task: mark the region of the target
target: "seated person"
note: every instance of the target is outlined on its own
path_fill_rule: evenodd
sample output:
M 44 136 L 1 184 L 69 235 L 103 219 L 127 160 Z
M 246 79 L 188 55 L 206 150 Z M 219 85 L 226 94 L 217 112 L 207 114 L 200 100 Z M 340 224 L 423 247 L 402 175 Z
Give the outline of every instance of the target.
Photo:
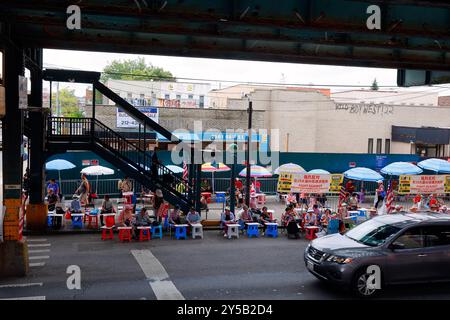
M 224 230 L 224 237 L 228 236 L 227 235 L 227 225 L 230 224 L 236 223 L 234 214 L 231 212 L 229 207 L 226 207 L 224 212 L 221 215 L 221 225 L 223 226 Z
M 56 207 L 56 203 L 58 202 L 58 197 L 53 191 L 53 189 L 48 189 L 48 194 L 47 198 L 48 204 L 48 211 L 55 211 Z
M 357 210 L 358 208 L 359 201 L 356 193 L 353 193 L 349 200 L 349 209 L 352 211 Z
M 81 204 L 80 197 L 77 195 L 73 195 L 73 200 L 71 202 L 70 207 L 69 209 L 71 213 L 81 213 Z
M 395 213 L 402 212 L 403 206 L 402 206 L 398 204 L 396 205 L 395 206 L 393 212 Z
M 132 223 L 134 216 L 132 209 L 133 209 L 133 206 L 130 205 L 126 205 L 124 209 L 121 212 L 118 219 L 118 227 L 129 227 L 133 224 Z
M 328 226 L 329 222 L 332 217 L 331 216 L 331 211 L 328 207 L 322 215 L 320 219 L 320 225 L 324 228 L 326 228 Z
M 181 212 L 180 207 L 181 206 L 177 205 L 175 207 L 170 213 L 168 217 L 168 220 L 169 224 L 175 225 L 176 224 L 181 224 Z
M 209 211 L 209 209 L 206 197 L 202 195 L 200 201 L 201 206 L 201 210 L 205 210 L 207 214 Z
M 293 239 L 291 238 L 298 239 L 300 238 L 300 229 L 294 215 L 292 210 L 287 208 L 287 212 L 284 216 L 284 220 L 283 222 L 286 227 L 288 238 Z
M 243 228 L 246 226 L 245 223 L 249 223 L 253 222 L 253 218 L 251 212 L 247 206 L 245 205 L 244 205 L 242 210 L 241 210 L 238 215 L 239 217 L 238 223 L 242 226 L 240 227 Z
M 103 200 L 102 201 L 100 210 L 100 214 L 113 213 L 115 212 L 112 202 L 110 199 L 109 195 L 105 195 Z M 103 215 L 100 215 L 100 219 L 102 227 L 104 224 L 104 222 Z
M 307 226 L 317 226 L 317 216 L 314 212 L 314 210 L 310 209 L 309 209 L 306 214 L 304 218 L 304 225 Z
M 200 215 L 197 211 L 196 212 L 194 207 L 191 207 L 190 211 L 189 212 L 186 217 L 186 221 L 189 225 L 190 224 L 200 223 L 201 219 Z
M 291 205 L 289 204 L 295 205 L 297 204 L 297 200 L 295 194 L 293 193 L 289 193 L 287 197 L 287 205 Z
M 326 195 L 322 193 L 317 197 L 318 204 L 322 207 L 325 207 L 327 199 Z
M 135 219 L 133 225 L 133 233 L 135 238 L 137 238 L 138 233 L 139 235 L 138 228 L 138 227 L 147 226 L 151 226 L 151 221 L 148 213 L 146 208 L 142 208 L 139 213 L 135 215 Z

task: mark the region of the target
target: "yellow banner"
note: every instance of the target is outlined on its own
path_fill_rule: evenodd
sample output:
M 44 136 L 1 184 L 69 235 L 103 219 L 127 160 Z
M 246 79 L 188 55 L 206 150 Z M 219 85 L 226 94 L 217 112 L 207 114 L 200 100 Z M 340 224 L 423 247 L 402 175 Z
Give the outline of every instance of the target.
M 292 174 L 286 174 L 280 173 L 278 180 L 277 191 L 280 193 L 289 193 L 291 192 L 291 188 L 292 180 L 293 179 Z

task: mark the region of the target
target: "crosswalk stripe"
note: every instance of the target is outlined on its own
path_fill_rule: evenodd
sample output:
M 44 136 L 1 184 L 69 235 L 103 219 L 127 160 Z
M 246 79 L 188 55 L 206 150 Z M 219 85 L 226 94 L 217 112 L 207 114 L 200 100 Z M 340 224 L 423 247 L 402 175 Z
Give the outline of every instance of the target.
M 48 259 L 51 257 L 49 256 L 31 256 L 30 255 L 29 260 L 35 260 L 44 259 Z
M 28 297 L 22 297 L 10 298 L 0 299 L 1 300 L 46 300 L 46 297 L 44 296 L 32 296 Z
M 29 263 L 29 267 L 33 267 L 44 266 L 45 264 L 45 262 L 37 262 L 35 263 Z
M 150 280 L 149 283 L 154 293 L 158 300 L 183 300 L 185 299 L 170 279 L 168 274 L 163 266 L 157 258 L 152 254 L 150 250 L 131 250 L 132 254 L 140 266 L 148 280 Z
M 47 239 L 27 239 L 27 242 L 43 242 L 47 241 Z
M 28 244 L 29 249 L 30 248 L 39 247 L 49 247 L 52 245 L 50 244 Z
M 44 283 L 24 283 L 20 284 L 12 284 L 0 285 L 0 288 L 8 288 L 23 287 L 40 286 L 44 285 L 42 284 Z
M 28 253 L 41 253 L 50 252 L 50 249 L 42 249 L 38 250 L 28 250 Z

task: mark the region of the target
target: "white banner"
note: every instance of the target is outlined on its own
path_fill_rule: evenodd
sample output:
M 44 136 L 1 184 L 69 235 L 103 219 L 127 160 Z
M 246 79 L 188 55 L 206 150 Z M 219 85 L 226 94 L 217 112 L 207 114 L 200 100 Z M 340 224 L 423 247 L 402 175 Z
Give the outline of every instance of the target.
M 449 193 L 450 189 L 450 175 L 401 175 L 399 181 L 399 194 L 431 194 L 436 193 L 438 194 Z
M 131 117 L 120 108 L 117 108 L 116 122 L 116 126 L 119 128 L 137 128 L 139 127 L 139 123 Z M 134 107 L 137 109 L 148 117 L 154 121 L 158 123 L 159 121 L 159 113 L 158 108 L 152 107 Z
M 305 173 L 307 174 L 293 174 L 292 184 L 291 185 L 291 192 L 296 193 L 315 193 L 313 194 L 320 193 L 329 193 L 332 179 L 332 175 L 328 174 L 311 174 Z

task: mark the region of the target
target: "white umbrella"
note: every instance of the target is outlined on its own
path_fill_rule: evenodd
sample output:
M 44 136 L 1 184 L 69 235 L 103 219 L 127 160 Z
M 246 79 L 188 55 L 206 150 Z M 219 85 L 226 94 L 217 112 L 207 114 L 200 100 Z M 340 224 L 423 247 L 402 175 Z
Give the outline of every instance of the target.
M 81 173 L 88 175 L 90 175 L 97 176 L 96 187 L 96 194 L 98 190 L 98 176 L 103 175 L 110 175 L 114 174 L 114 170 L 109 168 L 97 165 L 98 166 L 92 166 L 86 167 L 81 170 Z
M 292 163 L 288 163 L 282 165 L 276 169 L 275 168 L 274 174 L 286 173 L 289 174 L 305 173 L 305 170 L 299 165 Z

